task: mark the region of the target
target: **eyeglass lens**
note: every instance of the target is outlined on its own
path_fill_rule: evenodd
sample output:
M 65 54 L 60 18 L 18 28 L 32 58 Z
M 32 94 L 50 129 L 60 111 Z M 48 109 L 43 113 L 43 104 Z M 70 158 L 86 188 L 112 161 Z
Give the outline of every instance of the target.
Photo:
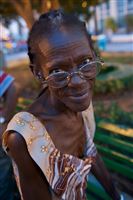
M 69 82 L 71 75 L 72 77 L 72 73 L 70 74 L 69 72 L 61 71 L 63 72 L 58 72 L 50 75 L 47 79 L 48 84 L 52 87 L 57 88 L 61 88 L 66 86 Z M 89 63 L 83 66 L 78 70 L 77 69 L 77 73 L 79 70 L 79 76 L 82 78 L 90 80 L 88 79 L 94 79 L 96 77 L 100 70 L 102 65 L 100 62 L 91 62 L 93 63 Z

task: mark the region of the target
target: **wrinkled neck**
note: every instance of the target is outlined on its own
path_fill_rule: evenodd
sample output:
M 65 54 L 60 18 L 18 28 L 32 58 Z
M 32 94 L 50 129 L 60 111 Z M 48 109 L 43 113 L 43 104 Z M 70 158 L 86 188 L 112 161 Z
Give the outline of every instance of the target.
M 69 116 L 69 115 L 73 115 L 77 116 L 80 114 L 77 112 L 75 112 L 70 109 L 61 101 L 56 97 L 55 98 L 55 94 L 54 97 L 51 92 L 47 89 L 46 88 L 39 98 L 39 100 L 42 105 L 42 106 L 45 110 L 45 113 L 46 111 L 48 115 L 52 115 L 54 116 L 58 115 L 65 114 Z

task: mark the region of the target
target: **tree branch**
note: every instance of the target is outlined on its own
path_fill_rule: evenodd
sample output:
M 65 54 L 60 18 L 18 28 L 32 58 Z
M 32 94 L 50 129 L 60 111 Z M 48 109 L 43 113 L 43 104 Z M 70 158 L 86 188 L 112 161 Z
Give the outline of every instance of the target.
M 26 10 L 31 13 L 32 11 L 31 1 L 29 0 L 22 0 L 22 3 L 25 9 Z

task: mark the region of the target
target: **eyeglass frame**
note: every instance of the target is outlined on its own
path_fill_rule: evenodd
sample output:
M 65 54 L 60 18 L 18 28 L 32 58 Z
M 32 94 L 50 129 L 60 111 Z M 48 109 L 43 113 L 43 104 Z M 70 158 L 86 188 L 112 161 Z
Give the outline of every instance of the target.
M 70 81 L 72 76 L 74 75 L 72 74 L 77 74 L 81 77 L 80 78 L 87 80 L 90 80 L 90 78 L 86 78 L 83 73 L 82 71 L 81 73 L 81 69 L 87 65 L 90 64 L 88 65 L 95 63 L 93 64 L 100 63 L 102 68 L 103 64 L 104 66 L 104 61 L 103 61 L 99 59 L 98 60 L 92 61 L 82 66 L 81 68 L 77 69 L 73 72 L 63 71 L 65 72 L 69 75 L 66 77 L 67 82 L 68 80 L 67 84 L 61 87 L 56 87 L 52 86 L 50 87 L 57 88 L 62 88 L 69 84 Z M 43 84 L 47 84 L 48 81 L 47 81 L 50 76 L 53 76 L 53 73 L 49 74 L 45 79 L 43 77 L 39 78 L 44 81 L 42 81 Z M 99 71 L 96 75 L 95 77 L 99 74 L 100 70 Z M 61 73 L 63 72 L 61 72 L 57 72 L 54 74 L 58 73 L 56 74 Z M 36 66 L 34 64 L 30 64 L 32 66 Z
M 78 74 L 81 78 L 86 80 L 90 80 L 90 78 L 86 78 L 83 73 L 82 71 L 81 73 L 81 69 L 87 65 L 89 64 L 93 64 L 94 62 L 94 64 L 99 63 L 101 64 L 101 68 L 104 64 L 105 63 L 101 60 L 97 60 L 95 61 L 91 61 L 91 62 L 86 64 L 81 67 L 82 68 L 77 69 L 73 72 L 63 71 L 65 72 L 69 75 L 66 77 L 67 82 L 68 81 L 66 85 L 61 87 L 56 87 L 52 86 L 50 87 L 57 88 L 62 88 L 69 84 L 70 81 L 72 76 L 75 74 Z M 45 78 L 44 84 L 45 83 L 49 82 L 46 80 L 51 76 L 53 76 L 53 74 L 51 74 L 49 75 Z M 99 71 L 96 75 L 95 77 L 99 74 L 100 70 Z M 58 73 L 56 74 L 61 73 L 63 72 L 61 72 L 57 72 L 54 74 Z

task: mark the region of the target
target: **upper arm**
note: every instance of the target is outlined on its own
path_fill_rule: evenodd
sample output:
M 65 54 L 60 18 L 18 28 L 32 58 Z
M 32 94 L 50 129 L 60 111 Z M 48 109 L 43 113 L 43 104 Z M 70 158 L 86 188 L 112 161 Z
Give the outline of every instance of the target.
M 46 198 L 47 200 L 51 200 L 51 195 L 49 189 L 48 183 L 44 175 L 41 171 L 39 167 L 37 165 L 33 160 L 30 155 L 28 151 L 26 143 L 24 139 L 21 135 L 14 131 L 9 131 L 8 134 L 6 141 L 6 145 L 8 149 L 8 153 L 12 158 L 15 162 L 18 168 L 20 181 L 21 188 L 23 196 L 25 200 L 30 200 L 28 199 L 37 200 L 35 199 L 43 200 Z
M 15 131 L 8 131 L 6 140 L 6 144 L 9 156 L 11 156 L 15 162 L 20 168 L 26 160 L 27 162 L 28 160 L 30 155 L 29 155 L 26 143 L 23 137 Z

